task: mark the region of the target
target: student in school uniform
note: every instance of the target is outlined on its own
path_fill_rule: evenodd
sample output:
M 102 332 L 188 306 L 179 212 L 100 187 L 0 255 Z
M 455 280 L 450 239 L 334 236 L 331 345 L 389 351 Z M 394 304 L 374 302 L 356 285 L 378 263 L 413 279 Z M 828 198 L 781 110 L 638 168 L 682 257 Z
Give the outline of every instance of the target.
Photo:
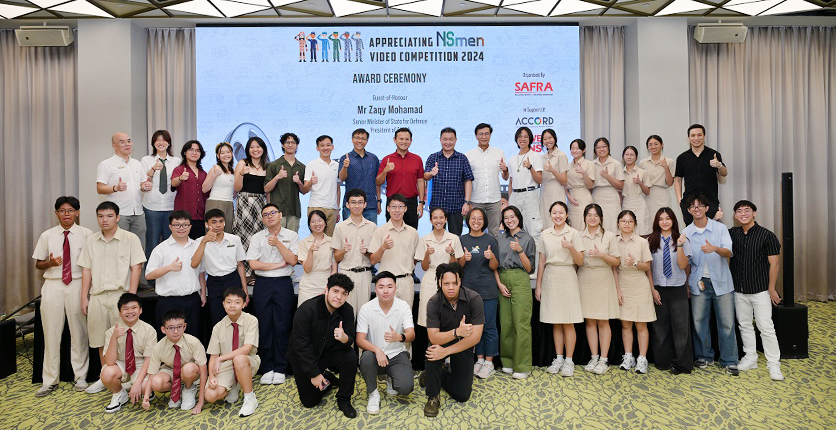
M 377 227 L 375 223 L 366 219 L 367 195 L 362 189 L 356 188 L 346 191 L 346 203 L 351 214 L 343 221 L 336 225 L 331 245 L 334 251 L 334 257 L 339 266 L 339 272 L 349 277 L 354 282 L 354 289 L 347 301 L 356 312 L 369 301 L 372 276 L 370 257 L 370 247 L 372 235 Z
M 437 207 L 430 210 L 430 220 L 433 227 L 432 231 L 422 238 L 425 244 L 423 253 L 415 255 L 415 259 L 421 261 L 422 268 L 425 272 L 420 288 L 417 324 L 426 327 L 426 306 L 431 297 L 437 293 L 438 287 L 434 281 L 436 267 L 441 264 L 455 262 L 464 263 L 464 256 L 459 237 L 445 230 L 447 222 L 447 215 L 444 209 Z
M 652 135 L 646 139 L 646 147 L 650 155 L 639 162 L 639 167 L 645 170 L 647 179 L 649 186 L 649 193 L 646 198 L 648 213 L 652 219 L 659 209 L 666 207 L 671 207 L 671 198 L 669 189 L 674 183 L 674 160 L 662 154 L 664 144 L 661 137 L 657 135 Z
M 604 224 L 605 229 L 611 231 L 617 231 L 617 224 L 614 216 L 621 211 L 621 200 L 619 194 L 624 185 L 623 169 L 621 164 L 611 156 L 609 141 L 605 137 L 597 138 L 594 145 L 596 157 L 592 164 L 594 174 L 592 178 L 594 185 L 592 192 L 593 201 L 601 206 L 606 220 Z
M 414 265 L 414 256 L 423 254 L 425 250 L 425 243 L 420 238 L 416 230 L 405 222 L 405 213 L 408 207 L 407 200 L 403 195 L 396 194 L 389 197 L 387 203 L 387 210 L 390 215 L 390 220 L 385 224 L 377 228 L 372 237 L 369 249 L 373 251 L 369 259 L 372 265 L 380 263 L 379 271 L 388 271 L 396 275 L 397 282 L 397 297 L 403 300 L 411 307 L 414 300 L 414 282 L 412 276 Z
M 299 289 L 297 307 L 308 299 L 325 293 L 324 287 L 329 276 L 337 271 L 337 263 L 334 257 L 334 252 L 331 246 L 332 242 L 332 237 L 326 234 L 327 215 L 319 209 L 315 209 L 308 213 L 308 222 L 311 235 L 302 240 L 299 247 L 298 260 L 301 264 L 304 272 L 299 282 Z

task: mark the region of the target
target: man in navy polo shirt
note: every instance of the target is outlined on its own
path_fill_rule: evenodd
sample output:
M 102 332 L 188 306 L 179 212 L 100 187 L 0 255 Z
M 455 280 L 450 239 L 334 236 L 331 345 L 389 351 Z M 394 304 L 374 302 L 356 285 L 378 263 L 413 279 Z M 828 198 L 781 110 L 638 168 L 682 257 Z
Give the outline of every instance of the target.
M 380 186 L 374 182 L 380 167 L 380 161 L 375 154 L 365 151 L 370 135 L 365 129 L 359 128 L 352 133 L 352 142 L 354 150 L 342 156 L 339 160 L 340 169 L 338 175 L 340 180 L 345 182 L 345 190 L 362 189 L 367 197 L 365 208 L 362 215 L 366 219 L 376 224 L 378 216 L 381 212 Z M 350 210 L 348 206 L 348 195 L 343 199 L 342 220 L 348 220 L 350 216 Z
M 470 197 L 472 189 L 472 182 L 474 178 L 468 158 L 463 154 L 455 150 L 456 140 L 456 131 L 448 126 L 441 131 L 440 136 L 442 150 L 429 156 L 424 167 L 424 179 L 428 181 L 432 180 L 430 210 L 439 207 L 445 210 L 447 214 L 447 228 L 450 233 L 457 235 L 461 235 L 463 228 L 463 215 L 467 214 L 471 207 Z

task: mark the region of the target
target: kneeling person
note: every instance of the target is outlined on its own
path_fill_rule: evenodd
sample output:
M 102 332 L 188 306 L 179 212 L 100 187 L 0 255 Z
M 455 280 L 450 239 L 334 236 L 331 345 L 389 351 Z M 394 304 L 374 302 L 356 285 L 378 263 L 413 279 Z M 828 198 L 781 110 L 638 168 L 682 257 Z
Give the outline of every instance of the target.
M 340 386 L 336 395 L 339 408 L 347 418 L 355 418 L 357 414 L 350 401 L 354 391 L 357 368 L 357 356 L 352 347 L 356 331 L 355 327 L 354 312 L 351 305 L 345 303 L 348 296 L 354 287 L 353 283 L 346 275 L 337 273 L 329 276 L 325 294 L 309 299 L 300 305 L 294 317 L 288 350 L 288 358 L 294 370 L 294 375 L 301 402 L 307 409 L 319 404 L 328 388 L 334 385 Z M 339 381 L 327 368 L 341 375 Z
M 403 342 L 411 342 L 415 339 L 414 325 L 412 319 L 412 310 L 406 302 L 396 297 L 396 276 L 387 270 L 378 274 L 375 279 L 376 298 L 362 306 L 359 312 L 357 322 L 357 345 L 364 350 L 360 359 L 360 371 L 366 383 L 369 397 L 367 409 L 368 413 L 375 414 L 379 413 L 380 395 L 377 388 L 377 374 L 385 372 L 387 376 L 387 395 L 406 395 L 412 392 L 414 387 L 411 360 Z
M 427 404 L 424 409 L 425 416 L 434 417 L 438 415 L 440 403 L 439 394 L 442 387 L 455 401 L 464 402 L 468 400 L 472 392 L 474 361 L 474 346 L 480 341 L 485 321 L 482 298 L 474 291 L 461 286 L 462 270 L 458 263 L 440 264 L 436 270 L 436 279 L 440 290 L 429 301 L 427 307 L 427 329 L 430 345 L 426 352 L 426 369 L 421 378 L 422 385 L 426 385 Z M 451 359 L 449 370 L 442 370 L 443 361 L 447 356 Z
M 127 402 L 136 403 L 141 401 L 151 356 L 157 342 L 155 329 L 149 324 L 139 319 L 142 312 L 141 300 L 137 295 L 130 293 L 124 293 L 119 298 L 117 306 L 121 320 L 105 332 L 104 360 L 105 364 L 101 371 L 100 378 L 103 383 L 113 394 L 111 401 L 105 408 L 105 413 L 113 413 L 119 411 Z
M 150 410 L 150 400 L 151 392 L 171 392 L 171 399 L 168 404 L 169 408 L 180 408 L 184 410 L 191 410 L 194 415 L 201 412 L 204 402 L 204 388 L 207 377 L 207 363 L 205 349 L 197 338 L 184 332 L 186 328 L 185 315 L 182 311 L 176 309 L 166 312 L 163 316 L 161 330 L 166 336 L 157 343 L 151 356 L 148 372 L 151 382 L 145 385 L 142 406 L 144 410 Z M 199 388 L 199 401 L 195 400 L 195 393 Z M 198 386 L 194 386 L 199 378 Z
M 259 336 L 258 321 L 256 317 L 242 311 L 247 297 L 239 286 L 229 288 L 224 292 L 223 305 L 227 315 L 214 326 L 207 351 L 210 355 L 208 380 L 205 392 L 206 402 L 216 402 L 224 398 L 227 403 L 233 404 L 237 401 L 240 388 L 244 393 L 244 402 L 238 414 L 242 417 L 252 415 L 258 405 L 253 389 L 253 375 L 258 369 L 261 361 L 257 354 Z

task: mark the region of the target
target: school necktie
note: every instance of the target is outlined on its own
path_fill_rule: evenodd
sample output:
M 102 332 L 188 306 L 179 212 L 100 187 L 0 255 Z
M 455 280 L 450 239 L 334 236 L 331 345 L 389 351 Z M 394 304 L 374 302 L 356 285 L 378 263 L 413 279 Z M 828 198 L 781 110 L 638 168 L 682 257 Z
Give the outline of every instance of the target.
M 672 278 L 672 272 L 670 250 L 670 238 L 666 237 L 663 237 L 664 242 L 663 261 L 663 267 L 664 273 L 666 278 Z
M 165 194 L 168 189 L 168 182 L 167 172 L 165 164 L 165 160 L 160 159 L 162 166 L 160 173 L 159 190 L 161 194 Z
M 180 401 L 181 389 L 181 359 L 180 348 L 178 345 L 174 345 L 175 353 L 172 372 L 173 374 L 173 379 L 171 387 L 171 400 L 175 402 Z
M 130 375 L 134 373 L 136 369 L 136 365 L 135 358 L 133 340 L 132 329 L 128 329 L 126 335 L 125 363 L 125 367 L 128 374 Z
M 68 237 L 70 231 L 66 230 L 64 232 L 63 252 L 62 261 L 62 280 L 65 285 L 69 285 L 72 281 L 72 273 L 70 251 L 70 247 Z
M 234 351 L 239 348 L 239 327 L 237 323 L 236 322 L 232 322 L 232 351 Z M 233 365 L 233 372 L 235 376 L 235 370 Z M 237 381 L 237 377 L 236 375 L 236 379 Z

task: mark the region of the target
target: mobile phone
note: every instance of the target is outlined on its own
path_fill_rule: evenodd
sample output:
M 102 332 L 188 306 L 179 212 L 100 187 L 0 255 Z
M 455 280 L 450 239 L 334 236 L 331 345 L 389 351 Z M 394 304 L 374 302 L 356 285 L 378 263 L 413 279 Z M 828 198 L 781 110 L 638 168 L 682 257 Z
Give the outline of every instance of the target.
M 323 379 L 323 381 L 320 387 L 320 390 L 323 391 L 327 389 L 330 385 L 330 381 L 326 379 Z

